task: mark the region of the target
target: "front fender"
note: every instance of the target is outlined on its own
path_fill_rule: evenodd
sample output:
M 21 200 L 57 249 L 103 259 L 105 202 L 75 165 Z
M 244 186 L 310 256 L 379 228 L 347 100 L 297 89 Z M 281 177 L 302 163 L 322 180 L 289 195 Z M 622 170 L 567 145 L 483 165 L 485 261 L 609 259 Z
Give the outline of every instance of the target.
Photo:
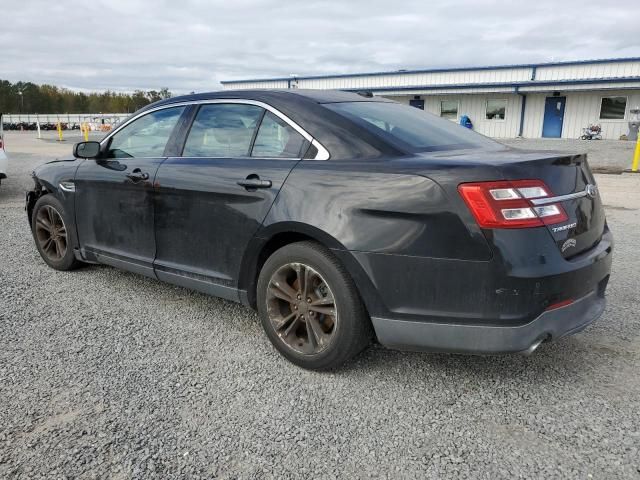
M 84 160 L 78 159 L 72 159 L 70 160 L 57 160 L 40 165 L 34 171 L 32 175 L 35 181 L 44 189 L 49 193 L 59 193 L 60 187 L 60 183 L 64 181 L 74 181 L 76 173 L 79 166 Z
M 31 220 L 33 208 L 39 197 L 45 194 L 49 194 L 53 195 L 61 202 L 72 221 L 75 221 L 74 208 L 74 191 L 64 191 L 59 185 L 63 182 L 71 182 L 71 186 L 75 178 L 76 172 L 79 166 L 84 160 L 76 159 L 70 160 L 58 160 L 46 163 L 37 167 L 32 173 L 32 177 L 34 181 L 34 187 L 31 191 L 27 192 L 26 209 L 29 225 L 31 225 Z

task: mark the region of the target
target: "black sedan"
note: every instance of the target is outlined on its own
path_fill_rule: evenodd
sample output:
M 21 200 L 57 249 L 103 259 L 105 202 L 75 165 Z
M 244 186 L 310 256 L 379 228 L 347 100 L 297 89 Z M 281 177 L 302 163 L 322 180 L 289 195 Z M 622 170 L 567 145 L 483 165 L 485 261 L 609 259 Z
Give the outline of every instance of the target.
M 601 315 L 611 266 L 612 237 L 586 156 L 513 150 L 444 119 L 381 98 L 336 91 L 288 90 L 284 91 L 235 91 L 192 95 L 163 100 L 139 111 L 99 142 L 81 142 L 74 147 L 74 159 L 51 162 L 34 171 L 35 188 L 27 194 L 27 212 L 37 248 L 48 266 L 66 271 L 87 263 L 103 263 L 256 307 L 269 340 L 288 360 L 308 369 L 334 368 L 366 347 L 374 339 L 392 348 L 469 353 L 533 352 L 541 343 L 579 331 Z

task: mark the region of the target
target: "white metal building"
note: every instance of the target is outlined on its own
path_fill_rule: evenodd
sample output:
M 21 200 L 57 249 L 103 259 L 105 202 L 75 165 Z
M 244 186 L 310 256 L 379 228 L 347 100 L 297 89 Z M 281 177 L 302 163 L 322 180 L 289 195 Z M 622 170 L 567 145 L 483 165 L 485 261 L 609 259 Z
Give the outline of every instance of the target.
M 510 138 L 520 136 L 527 138 L 549 137 L 578 138 L 589 124 L 601 124 L 604 139 L 618 139 L 627 132 L 631 109 L 640 108 L 640 57 L 599 60 L 441 69 L 411 70 L 370 73 L 222 81 L 224 89 L 284 89 L 289 88 L 334 89 L 369 92 L 409 104 L 455 121 L 466 114 L 471 120 L 476 131 L 497 138 Z

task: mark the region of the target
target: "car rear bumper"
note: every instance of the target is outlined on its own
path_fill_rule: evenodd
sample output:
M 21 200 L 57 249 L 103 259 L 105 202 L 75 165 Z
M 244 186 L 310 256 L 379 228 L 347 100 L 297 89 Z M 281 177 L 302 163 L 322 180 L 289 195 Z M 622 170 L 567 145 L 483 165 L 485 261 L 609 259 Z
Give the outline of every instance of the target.
M 530 322 L 522 325 L 506 326 L 437 323 L 380 318 L 372 317 L 372 322 L 379 342 L 387 347 L 404 350 L 410 350 L 486 354 L 529 352 L 535 349 L 540 342 L 554 340 L 581 331 L 601 316 L 605 308 L 604 288 L 606 287 L 606 279 L 601 287 L 569 305 L 545 312 Z
M 540 242 L 533 244 L 544 246 L 536 250 L 545 254 L 511 255 L 508 263 L 501 255 L 488 262 L 451 260 L 356 252 L 351 254 L 366 273 L 361 277 L 354 277 L 371 317 L 375 332 L 380 343 L 393 348 L 434 351 L 474 353 L 501 353 L 525 351 L 541 340 L 551 340 L 579 331 L 601 315 L 605 305 L 604 294 L 611 270 L 613 243 L 611 232 L 607 228 L 598 244 L 591 249 L 569 260 L 561 258 L 555 245 L 546 247 Z M 569 306 L 553 308 L 570 301 Z

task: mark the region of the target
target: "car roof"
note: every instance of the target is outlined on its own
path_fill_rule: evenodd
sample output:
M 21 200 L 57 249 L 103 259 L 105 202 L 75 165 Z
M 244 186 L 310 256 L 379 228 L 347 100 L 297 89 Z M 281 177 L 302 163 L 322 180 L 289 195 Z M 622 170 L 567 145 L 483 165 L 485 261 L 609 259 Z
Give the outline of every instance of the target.
M 305 100 L 321 104 L 327 103 L 350 102 L 390 102 L 392 101 L 381 97 L 373 97 L 365 92 L 362 94 L 351 92 L 336 90 L 300 89 L 253 89 L 249 90 L 239 89 L 237 90 L 231 90 L 196 93 L 173 97 L 153 103 L 145 108 L 161 106 L 162 105 L 183 102 L 224 99 L 248 99 L 267 102 L 280 99 L 283 100 L 287 99 L 291 100 L 297 96 L 300 100 Z
M 322 104 L 346 102 L 394 102 L 380 97 L 370 97 L 351 92 L 332 90 L 317 90 L 297 89 L 275 90 L 231 90 L 184 95 L 159 101 L 142 108 L 135 114 L 140 114 L 146 111 L 175 104 L 195 103 L 221 99 L 248 100 L 262 102 L 275 108 L 301 127 L 330 151 L 332 159 L 370 158 L 386 154 L 401 154 L 398 150 L 347 118 L 327 108 Z
M 304 89 L 291 89 L 287 90 L 280 90 L 281 92 L 286 93 L 303 96 L 319 103 L 357 102 L 392 102 L 392 101 L 382 97 L 374 97 L 372 93 L 364 91 L 364 90 L 360 93 L 348 91 L 336 90 Z

